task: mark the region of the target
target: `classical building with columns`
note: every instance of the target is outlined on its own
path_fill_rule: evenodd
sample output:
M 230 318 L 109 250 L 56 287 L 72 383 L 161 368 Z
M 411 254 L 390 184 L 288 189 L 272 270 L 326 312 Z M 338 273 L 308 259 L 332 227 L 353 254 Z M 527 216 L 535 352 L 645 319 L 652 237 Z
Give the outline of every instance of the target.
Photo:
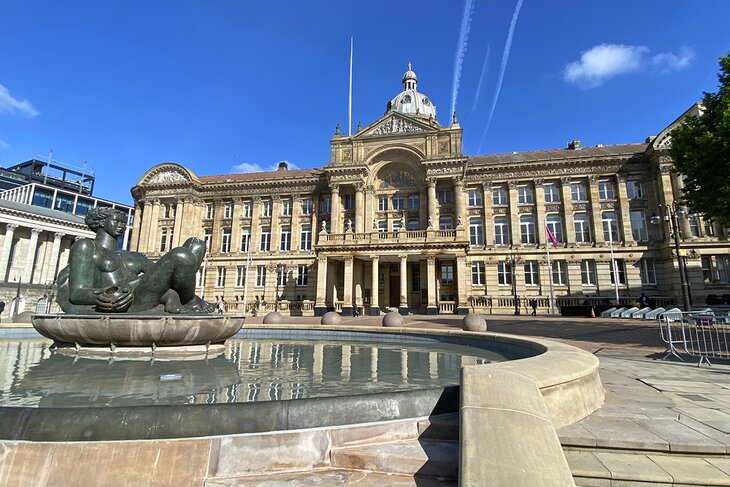
M 209 300 L 225 299 L 232 311 L 260 307 L 298 314 L 322 314 L 328 310 L 377 314 L 389 309 L 426 314 L 522 311 L 534 300 L 542 313 L 549 311 L 551 288 L 559 306 L 612 301 L 630 302 L 644 293 L 658 304 L 681 304 L 680 264 L 686 264 L 687 290 L 693 305 L 730 295 L 728 267 L 730 255 L 725 229 L 679 205 L 683 178 L 674 172 L 668 152 L 672 128 L 688 115 L 698 114 L 696 105 L 660 133 L 642 143 L 585 147 L 576 139 L 565 148 L 516 153 L 469 156 L 462 153 L 462 129 L 454 113 L 450 126 L 439 125 L 432 100 L 417 90 L 417 75 L 409 68 L 403 77 L 403 90 L 388 102 L 384 116 L 348 137 L 337 129 L 331 141 L 331 160 L 320 169 L 289 170 L 284 162 L 272 172 L 203 176 L 175 163 L 160 163 L 146 172 L 132 190 L 137 217 L 131 246 L 155 259 L 191 235 L 206 239 L 210 252 L 198 279 L 201 292 Z M 679 249 L 671 237 L 671 215 L 678 216 Z

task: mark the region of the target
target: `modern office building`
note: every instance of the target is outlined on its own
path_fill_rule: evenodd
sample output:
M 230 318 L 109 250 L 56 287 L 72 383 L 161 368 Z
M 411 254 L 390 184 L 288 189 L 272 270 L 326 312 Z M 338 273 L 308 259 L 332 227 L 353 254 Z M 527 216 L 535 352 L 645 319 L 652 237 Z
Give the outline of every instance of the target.
M 384 116 L 349 136 L 334 132 L 329 163 L 318 169 L 289 170 L 284 162 L 273 172 L 203 176 L 175 163 L 158 164 L 145 173 L 132 190 L 137 217 L 131 247 L 155 258 L 192 235 L 207 239 L 210 253 L 198 283 L 207 300 L 225 298 L 231 308 L 243 311 L 244 302 L 292 313 L 321 314 L 328 310 L 377 314 L 389 309 L 431 314 L 524 310 L 535 299 L 542 314 L 550 308 L 551 288 L 560 305 L 582 304 L 587 300 L 631 301 L 644 292 L 659 304 L 682 304 L 683 290 L 695 305 L 730 293 L 728 269 L 730 250 L 724 229 L 677 204 L 683 183 L 668 154 L 672 127 L 699 110 L 697 105 L 655 136 L 641 143 L 585 147 L 577 139 L 560 149 L 471 156 L 462 153 L 462 129 L 454 113 L 451 125 L 440 126 L 433 101 L 417 90 L 417 75 L 409 68 L 403 77 L 403 90 L 388 102 Z M 675 245 L 670 228 L 677 222 L 679 242 Z M 683 286 L 680 271 L 684 266 L 688 285 Z

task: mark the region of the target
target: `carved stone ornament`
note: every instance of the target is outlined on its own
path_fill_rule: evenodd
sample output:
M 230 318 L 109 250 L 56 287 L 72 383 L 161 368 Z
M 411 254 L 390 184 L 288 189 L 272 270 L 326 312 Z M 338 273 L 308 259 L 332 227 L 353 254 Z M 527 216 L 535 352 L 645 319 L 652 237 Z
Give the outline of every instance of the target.
M 443 154 L 448 153 L 449 153 L 449 145 L 450 147 L 449 141 L 439 141 L 438 147 L 439 153 Z
M 572 206 L 574 211 L 585 211 L 589 210 L 590 206 L 590 204 L 585 202 L 574 202 Z
M 400 169 L 399 171 L 395 171 L 389 172 L 380 176 L 380 188 L 384 189 L 389 188 L 408 188 L 417 186 L 416 179 L 409 173 Z
M 352 160 L 352 152 L 351 148 L 344 148 L 342 152 L 342 160 L 344 161 L 348 161 Z
M 481 215 L 481 211 L 483 211 L 479 208 L 470 208 L 468 211 L 469 215 L 473 216 L 476 215 Z
M 561 209 L 561 205 L 559 204 L 549 204 L 545 205 L 545 211 L 548 212 L 559 212 Z
M 368 136 L 387 135 L 393 134 L 425 132 L 426 130 L 420 126 L 400 117 L 392 117 L 379 124 L 364 135 Z
M 177 171 L 169 170 L 155 174 L 146 181 L 147 184 L 162 184 L 183 183 L 189 181 L 184 175 Z
M 529 214 L 533 213 L 533 206 L 529 205 L 525 205 L 527 206 L 519 206 L 518 211 L 519 214 Z
M 494 207 L 493 210 L 493 214 L 498 215 L 503 215 L 507 214 L 507 208 L 505 207 Z
M 600 208 L 603 210 L 611 210 L 616 209 L 617 205 L 616 202 L 610 201 L 605 201 L 600 203 Z

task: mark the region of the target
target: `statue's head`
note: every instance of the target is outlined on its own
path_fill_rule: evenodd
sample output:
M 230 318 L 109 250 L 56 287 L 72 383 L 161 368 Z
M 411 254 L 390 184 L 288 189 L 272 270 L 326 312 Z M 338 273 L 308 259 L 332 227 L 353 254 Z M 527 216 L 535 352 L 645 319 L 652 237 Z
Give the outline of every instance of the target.
M 107 207 L 98 207 L 89 210 L 85 217 L 85 222 L 89 228 L 93 231 L 103 228 L 110 234 L 116 236 L 122 235 L 126 227 L 126 218 L 123 213 L 116 209 Z
M 189 237 L 182 246 L 185 247 L 194 255 L 196 264 L 196 269 L 198 269 L 202 263 L 206 252 L 206 244 L 204 240 L 194 237 Z

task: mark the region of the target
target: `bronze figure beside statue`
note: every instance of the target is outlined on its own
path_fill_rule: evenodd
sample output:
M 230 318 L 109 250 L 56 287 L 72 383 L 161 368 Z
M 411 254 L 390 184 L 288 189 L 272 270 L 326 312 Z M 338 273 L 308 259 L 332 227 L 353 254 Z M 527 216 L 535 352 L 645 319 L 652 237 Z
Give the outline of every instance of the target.
M 139 252 L 118 250 L 117 239 L 123 234 L 126 227 L 126 218 L 119 210 L 103 207 L 91 209 L 86 215 L 85 222 L 96 235 L 94 239 L 80 239 L 73 244 L 70 254 L 69 263 L 59 274 L 57 300 L 60 307 L 66 313 L 83 315 L 88 314 L 126 313 L 133 314 L 185 314 L 212 313 L 216 306 L 195 295 L 195 275 L 203 260 L 206 250 L 205 242 L 195 237 L 188 238 L 183 245 L 171 250 L 155 263 Z

